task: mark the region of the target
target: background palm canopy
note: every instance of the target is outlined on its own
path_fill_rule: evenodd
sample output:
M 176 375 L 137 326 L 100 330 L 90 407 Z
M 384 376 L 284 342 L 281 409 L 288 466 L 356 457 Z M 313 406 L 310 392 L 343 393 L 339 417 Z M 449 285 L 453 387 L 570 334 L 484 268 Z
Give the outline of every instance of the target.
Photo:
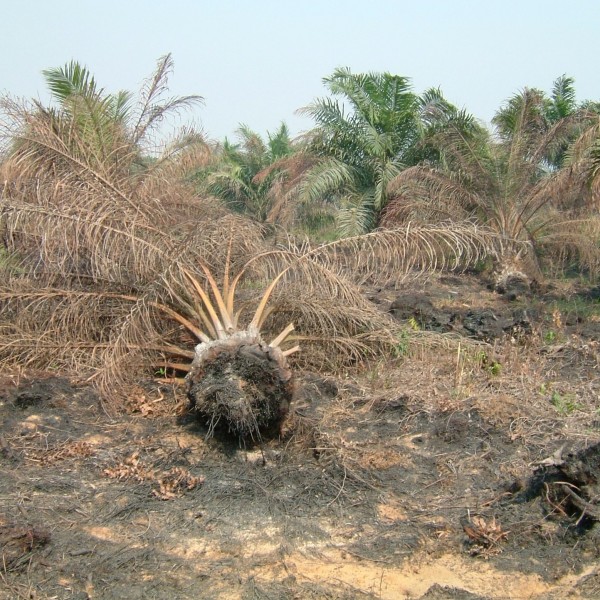
M 217 151 L 216 164 L 210 172 L 200 171 L 198 175 L 201 190 L 220 199 L 235 212 L 247 215 L 261 222 L 269 221 L 275 200 L 274 187 L 281 178 L 281 170 L 279 166 L 285 158 L 290 156 L 296 151 L 286 126 L 283 122 L 275 133 L 267 133 L 267 141 L 244 124 L 236 132 L 239 142 L 233 145 L 227 138 Z M 268 170 L 268 175 L 260 176 Z
M 516 134 L 524 111 L 528 111 L 527 117 L 529 133 L 544 132 L 548 133 L 557 126 L 561 129 L 561 134 L 548 149 L 544 158 L 545 166 L 552 171 L 567 165 L 569 147 L 585 129 L 589 128 L 594 116 L 600 114 L 600 104 L 588 101 L 577 103 L 574 78 L 563 75 L 554 81 L 550 95 L 536 88 L 528 88 L 510 98 L 497 112 L 493 119 L 497 134 L 504 140 L 508 140 Z
M 340 208 L 337 217 L 340 234 L 353 235 L 371 230 L 378 224 L 379 214 L 388 202 L 388 185 L 406 165 L 413 164 L 422 156 L 423 148 L 418 148 L 418 142 L 441 114 L 455 110 L 443 97 L 438 90 L 430 90 L 420 97 L 414 94 L 407 78 L 387 73 L 352 74 L 349 69 L 341 68 L 323 80 L 330 93 L 340 99 L 325 98 L 319 99 L 300 111 L 316 120 L 316 126 L 310 135 L 309 149 L 320 158 L 319 164 L 310 171 L 302 187 L 302 194 L 312 200 L 327 198 Z
M 586 188 L 587 174 L 570 150 L 575 142 L 598 123 L 598 116 L 586 106 L 576 107 L 570 88 L 572 80 L 563 77 L 556 82 L 551 99 L 539 91 L 527 89 L 511 98 L 495 116 L 496 135 L 482 127 L 465 127 L 463 114 L 454 115 L 426 141 L 438 149 L 439 159 L 427 161 L 403 171 L 390 183 L 389 192 L 394 195 L 382 224 L 392 226 L 413 219 L 429 222 L 452 219 L 468 219 L 492 227 L 504 239 L 503 254 L 499 258 L 498 273 L 519 272 L 531 280 L 541 278 L 541 257 L 560 259 L 575 258 L 591 271 L 597 269 L 599 258 L 597 212 Z

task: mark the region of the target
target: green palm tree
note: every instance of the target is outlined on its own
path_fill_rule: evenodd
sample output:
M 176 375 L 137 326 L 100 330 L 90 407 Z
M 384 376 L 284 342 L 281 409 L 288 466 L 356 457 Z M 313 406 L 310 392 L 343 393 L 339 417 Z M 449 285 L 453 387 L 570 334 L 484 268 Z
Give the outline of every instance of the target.
M 587 102 L 578 103 L 576 99 L 575 82 L 573 78 L 563 75 L 553 82 L 552 90 L 549 95 L 542 91 L 535 88 L 525 88 L 522 92 L 511 97 L 499 110 L 493 118 L 493 123 L 499 136 L 505 140 L 509 140 L 514 134 L 522 111 L 526 106 L 529 113 L 527 117 L 528 125 L 532 134 L 539 133 L 550 133 L 553 128 L 563 128 L 568 123 L 569 131 L 568 136 L 558 137 L 560 141 L 548 148 L 548 153 L 544 158 L 545 166 L 551 170 L 556 170 L 563 166 L 567 160 L 568 148 L 588 127 L 590 116 L 600 113 L 600 107 L 597 103 Z
M 274 134 L 268 133 L 266 141 L 257 133 L 245 125 L 241 125 L 236 134 L 239 141 L 234 145 L 227 139 L 222 143 L 220 158 L 216 168 L 207 174 L 201 184 L 203 190 L 222 200 L 234 211 L 251 217 L 261 222 L 268 221 L 273 202 L 272 189 L 280 174 L 277 164 L 294 154 L 294 147 L 287 126 L 283 122 Z
M 390 184 L 389 191 L 394 197 L 389 206 L 383 224 L 389 227 L 409 220 L 442 221 L 470 220 L 492 228 L 499 236 L 499 247 L 496 258 L 497 284 L 502 287 L 508 278 L 516 277 L 527 282 L 541 279 L 541 260 L 544 255 L 558 256 L 566 246 L 587 257 L 595 252 L 589 238 L 588 222 L 584 217 L 577 188 L 572 183 L 570 167 L 549 166 L 551 159 L 573 139 L 574 133 L 584 126 L 584 119 L 578 112 L 566 114 L 551 125 L 543 109 L 549 106 L 537 90 L 526 90 L 510 100 L 498 113 L 494 121 L 498 129 L 495 135 L 483 128 L 465 128 L 461 114 L 449 119 L 427 142 L 440 150 L 440 161 L 423 163 L 405 170 Z
M 156 70 L 145 84 L 137 98 L 128 91 L 109 93 L 99 86 L 88 68 L 73 60 L 61 67 L 44 70 L 43 74 L 56 105 L 49 107 L 37 106 L 39 123 L 34 123 L 35 133 L 31 135 L 29 146 L 37 146 L 39 151 L 44 151 L 44 145 L 38 133 L 47 129 L 55 139 L 50 154 L 56 154 L 55 150 L 60 146 L 69 159 L 76 159 L 88 169 L 95 170 L 113 178 L 126 178 L 157 161 L 147 159 L 154 149 L 150 145 L 150 134 L 169 115 L 189 108 L 203 101 L 201 97 L 193 95 L 163 99 L 167 81 L 173 69 L 173 62 L 170 54 L 159 59 Z M 185 131 L 167 149 L 162 158 L 179 154 L 188 143 L 197 143 L 199 138 Z
M 59 102 L 63 109 L 74 115 L 80 115 L 79 107 L 83 104 L 86 108 L 87 117 L 93 120 L 95 111 L 101 111 L 105 115 L 97 115 L 109 117 L 113 120 L 125 121 L 132 108 L 131 104 L 133 97 L 129 91 L 120 91 L 115 94 L 108 94 L 98 87 L 95 79 L 89 70 L 76 61 L 72 61 L 61 67 L 47 69 L 42 72 L 53 98 Z
M 76 61 L 72 61 L 63 66 L 44 70 L 43 74 L 56 105 L 52 107 L 38 106 L 40 120 L 46 119 L 51 128 L 58 133 L 68 152 L 92 168 L 106 171 L 109 165 L 113 168 L 128 161 L 127 156 L 133 149 L 129 141 L 127 129 L 127 120 L 131 112 L 133 96 L 129 92 L 123 91 L 113 94 L 107 93 L 97 85 L 96 81 L 89 70 Z
M 302 187 L 302 193 L 312 201 L 328 198 L 338 205 L 338 225 L 341 235 L 353 235 L 369 231 L 378 225 L 379 216 L 389 200 L 388 185 L 405 167 L 421 158 L 427 149 L 419 144 L 426 131 L 433 127 L 441 115 L 457 110 L 443 98 L 439 90 L 430 90 L 420 97 L 414 94 L 407 78 L 387 73 L 352 74 L 349 69 L 341 68 L 323 80 L 327 88 L 336 99 L 328 98 L 319 99 L 300 111 L 316 120 L 316 127 L 311 133 L 310 150 L 322 159 L 308 174 Z

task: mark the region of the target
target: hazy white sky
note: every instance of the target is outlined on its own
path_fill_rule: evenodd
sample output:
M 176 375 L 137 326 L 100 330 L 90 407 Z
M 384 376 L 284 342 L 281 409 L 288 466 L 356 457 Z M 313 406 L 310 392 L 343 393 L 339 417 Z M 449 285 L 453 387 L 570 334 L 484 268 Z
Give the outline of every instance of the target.
M 294 134 L 310 128 L 312 122 L 293 113 L 326 92 L 321 80 L 339 66 L 349 67 L 353 72 L 386 71 L 411 78 L 416 93 L 438 85 L 449 100 L 487 122 L 505 99 L 526 86 L 550 90 L 553 80 L 564 73 L 575 77 L 578 99 L 600 100 L 600 2 L 596 0 L 430 0 L 426 2 L 397 0 L 194 0 L 0 0 L 3 27 L 0 37 L 0 90 L 19 96 L 49 99 L 41 73 L 44 68 L 59 67 L 74 58 L 89 68 L 101 86 L 111 93 L 124 88 L 135 92 L 163 54 L 172 53 L 176 67 L 170 86 L 172 95 L 201 94 L 206 104 L 192 116 L 213 140 L 232 134 L 241 122 L 262 133 L 275 130 L 281 121 L 286 121 Z

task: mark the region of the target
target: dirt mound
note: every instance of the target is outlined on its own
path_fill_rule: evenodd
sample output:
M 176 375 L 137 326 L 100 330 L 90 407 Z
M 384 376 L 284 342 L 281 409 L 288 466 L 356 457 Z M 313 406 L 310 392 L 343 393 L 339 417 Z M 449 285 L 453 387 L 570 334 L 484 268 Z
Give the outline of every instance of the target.
M 490 342 L 509 336 L 518 339 L 531 334 L 535 324 L 540 318 L 537 309 L 527 306 L 522 301 L 519 305 L 478 284 L 476 280 L 471 280 L 468 286 L 461 286 L 458 279 L 450 278 L 451 287 L 438 280 L 436 285 L 429 283 L 414 291 L 409 291 L 396 295 L 389 305 L 389 312 L 398 319 L 409 323 L 413 328 L 446 333 L 453 332 L 463 336 Z

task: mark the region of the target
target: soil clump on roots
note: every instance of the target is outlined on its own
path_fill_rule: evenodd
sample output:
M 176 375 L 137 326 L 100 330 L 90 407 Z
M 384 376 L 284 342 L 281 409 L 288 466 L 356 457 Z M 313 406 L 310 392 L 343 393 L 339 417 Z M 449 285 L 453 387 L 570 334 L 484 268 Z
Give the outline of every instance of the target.
M 219 427 L 224 432 L 245 441 L 257 441 L 265 437 L 272 437 L 277 434 L 288 412 L 294 389 L 291 371 L 286 367 L 280 350 L 254 341 L 234 340 L 227 344 L 220 343 L 205 350 L 202 360 L 198 361 L 188 377 L 188 395 L 191 407 L 212 433 Z

